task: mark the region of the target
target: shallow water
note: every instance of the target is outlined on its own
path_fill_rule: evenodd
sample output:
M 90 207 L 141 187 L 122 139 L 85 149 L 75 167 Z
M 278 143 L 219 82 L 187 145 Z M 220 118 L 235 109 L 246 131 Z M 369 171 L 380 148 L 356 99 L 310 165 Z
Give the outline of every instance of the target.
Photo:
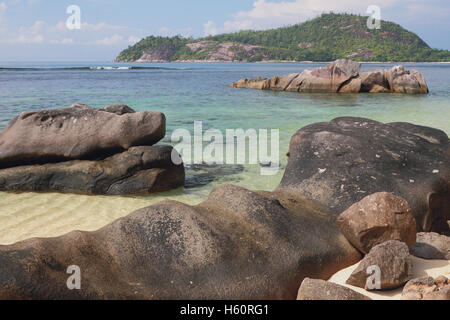
M 203 120 L 203 130 L 214 128 L 221 130 L 241 128 L 270 129 L 280 129 L 281 166 L 285 165 L 290 137 L 303 126 L 320 121 L 328 121 L 339 116 L 361 116 L 384 122 L 403 121 L 435 127 L 450 133 L 450 64 L 403 64 L 408 69 L 414 68 L 423 73 L 430 87 L 431 93 L 425 96 L 412 96 L 392 94 L 302 94 L 227 88 L 226 85 L 245 77 L 281 75 L 317 67 L 324 64 L 274 63 L 191 64 L 187 63 L 159 64 L 112 64 L 96 62 L 90 63 L 60 63 L 36 64 L 0 63 L 0 129 L 22 111 L 64 107 L 76 102 L 81 102 L 96 107 L 119 103 L 127 104 L 137 110 L 157 110 L 166 113 L 168 128 L 167 136 L 162 143 L 169 143 L 172 131 L 180 127 L 193 132 L 193 120 Z M 235 184 L 251 189 L 272 190 L 278 185 L 283 173 L 281 169 L 276 176 L 261 176 L 259 165 L 246 165 L 243 169 L 215 175 L 213 181 L 206 185 L 177 190 L 166 193 L 141 197 L 118 197 L 25 193 L 20 194 L 0 193 L 0 244 L 7 244 L 33 237 L 59 236 L 72 230 L 95 230 L 135 210 L 166 199 L 170 199 L 195 204 L 203 200 L 214 186 L 225 183 Z M 393 64 L 364 64 L 363 70 L 390 68 Z M 139 67 L 135 69 L 105 70 L 95 70 L 99 67 L 118 67 Z M 189 170 L 187 178 L 201 174 L 206 172 Z

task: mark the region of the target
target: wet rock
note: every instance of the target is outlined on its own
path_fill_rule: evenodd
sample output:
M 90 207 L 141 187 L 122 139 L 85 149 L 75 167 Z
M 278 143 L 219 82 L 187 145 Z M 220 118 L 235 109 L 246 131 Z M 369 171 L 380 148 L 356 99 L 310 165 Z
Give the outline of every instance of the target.
M 173 148 L 169 146 L 145 146 L 143 147 L 133 147 L 124 152 L 112 156 L 100 161 L 82 160 L 76 160 L 58 163 L 39 165 L 21 166 L 0 170 L 0 191 L 65 192 L 88 194 L 115 195 L 128 194 L 145 194 L 166 191 L 183 186 L 184 182 L 184 165 L 177 166 L 172 163 L 171 156 Z
M 450 260 L 450 237 L 442 235 L 435 233 L 417 233 L 417 242 L 410 250 L 411 254 L 415 256 L 423 259 L 440 260 Z
M 411 262 L 407 245 L 401 242 L 395 240 L 391 240 L 382 244 L 375 246 L 365 257 L 348 279 L 346 283 L 355 286 L 363 288 L 367 290 L 388 290 L 395 289 L 403 285 L 411 279 Z M 378 288 L 375 282 L 370 282 L 372 281 L 371 277 L 374 273 L 370 268 L 375 266 L 379 269 L 380 280 Z M 373 287 L 368 284 L 374 284 Z
M 360 63 L 346 59 L 341 59 L 335 61 L 324 67 L 283 76 L 275 76 L 270 79 L 260 77 L 252 79 L 242 79 L 229 86 L 236 88 L 250 88 L 254 89 L 295 92 L 347 93 L 369 92 L 371 93 L 390 92 L 414 94 L 425 94 L 429 92 L 426 82 L 422 74 L 416 70 L 407 71 L 401 66 L 397 66 L 389 70 L 380 70 L 380 69 L 359 74 L 360 70 Z
M 278 190 L 284 190 L 302 194 L 331 208 L 336 217 L 353 205 L 369 195 L 380 192 L 388 192 L 403 198 L 409 203 L 417 223 L 417 230 L 443 232 L 449 229 L 447 221 L 450 220 L 450 143 L 447 135 L 440 130 L 404 123 L 385 124 L 368 119 L 345 117 L 326 122 L 313 124 L 300 129 L 292 138 L 289 153 L 289 162 Z
M 155 144 L 165 136 L 165 117 L 161 112 L 146 111 L 135 113 L 126 113 L 119 115 L 109 112 L 99 111 L 82 104 L 75 104 L 68 108 L 30 112 L 25 112 L 12 120 L 5 129 L 0 132 L 0 168 L 6 168 L 14 166 L 85 159 L 91 160 L 124 151 L 134 146 L 149 146 Z M 112 107 L 107 109 L 118 111 L 118 107 Z
M 346 287 L 336 284 L 322 280 L 315 280 L 307 278 L 302 282 L 301 288 L 300 286 L 297 300 L 371 300 L 370 298 L 359 293 Z
M 366 254 L 375 246 L 383 243 L 389 240 L 397 240 L 405 243 L 410 247 L 416 243 L 416 223 L 409 204 L 403 199 L 389 193 L 383 192 L 368 196 L 359 202 L 353 205 L 338 217 L 337 223 L 341 231 L 344 235 L 357 249 Z
M 113 113 L 119 115 L 121 115 L 129 113 L 135 113 L 135 111 L 131 108 L 125 105 L 121 104 L 116 104 L 118 105 L 111 105 L 100 108 L 99 111 L 103 111 Z

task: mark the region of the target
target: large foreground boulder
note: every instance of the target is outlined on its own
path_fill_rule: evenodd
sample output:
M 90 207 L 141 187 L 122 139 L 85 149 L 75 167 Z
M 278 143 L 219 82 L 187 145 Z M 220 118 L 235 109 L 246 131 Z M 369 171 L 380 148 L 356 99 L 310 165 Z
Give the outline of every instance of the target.
M 124 151 L 134 146 L 149 146 L 155 144 L 165 136 L 165 117 L 161 112 L 145 111 L 135 113 L 122 107 L 108 107 L 103 110 L 97 110 L 81 104 L 75 104 L 71 107 L 62 109 L 25 112 L 12 120 L 5 129 L 0 132 L 0 168 L 31 164 L 39 164 L 81 159 L 95 159 L 104 155 Z
M 369 196 L 357 203 L 353 205 L 338 217 L 337 223 L 341 231 L 346 237 L 357 249 L 366 254 L 375 246 L 383 243 L 389 240 L 397 240 L 405 243 L 410 247 L 416 243 L 416 222 L 412 213 L 411 209 L 405 200 L 390 193 L 380 192 Z
M 58 238 L 46 239 L 32 239 L 13 245 L 0 247 L 0 299 L 296 299 L 299 286 L 305 277 L 326 279 L 336 272 L 359 261 L 360 255 L 339 232 L 323 207 L 317 205 L 298 196 L 283 193 L 253 192 L 236 186 L 221 186 L 214 190 L 206 201 L 196 206 L 169 201 L 139 210 L 95 232 L 74 232 Z M 68 266 L 79 266 L 81 273 L 81 290 L 69 290 L 66 284 L 70 274 L 66 273 Z
M 142 194 L 166 191 L 183 186 L 185 177 L 184 166 L 173 164 L 171 157 L 173 148 L 169 146 L 145 146 L 141 147 L 132 147 L 126 151 L 107 158 L 101 161 L 77 160 L 51 164 L 23 166 L 0 170 L 0 191 L 66 192 L 75 193 L 110 195 L 133 194 Z
M 392 92 L 394 93 L 425 94 L 429 92 L 427 84 L 422 74 L 416 70 L 407 71 L 401 66 L 396 66 L 389 70 L 376 70 L 365 72 L 360 74 L 360 63 L 346 59 L 341 59 L 333 62 L 324 67 L 318 68 L 311 70 L 305 70 L 301 73 L 295 73 L 283 76 L 275 76 L 271 78 L 263 78 L 259 77 L 252 79 L 242 79 L 229 86 L 236 88 L 245 88 L 265 90 L 296 92 L 346 93 L 357 93 L 361 92 L 380 93 Z
M 441 130 L 404 123 L 385 124 L 368 119 L 345 117 L 326 122 L 309 125 L 298 131 L 291 140 L 288 165 L 278 191 L 289 191 L 305 195 L 308 199 L 314 199 L 331 208 L 336 217 L 355 203 L 367 196 L 379 192 L 389 192 L 406 200 L 409 204 L 416 219 L 418 231 L 434 231 L 443 232 L 449 228 L 447 221 L 450 220 L 450 143 L 447 135 Z
M 303 282 L 299 290 L 297 300 L 334 300 L 332 301 L 341 300 L 372 300 L 366 296 L 344 286 L 322 280 L 318 280 L 306 278 Z

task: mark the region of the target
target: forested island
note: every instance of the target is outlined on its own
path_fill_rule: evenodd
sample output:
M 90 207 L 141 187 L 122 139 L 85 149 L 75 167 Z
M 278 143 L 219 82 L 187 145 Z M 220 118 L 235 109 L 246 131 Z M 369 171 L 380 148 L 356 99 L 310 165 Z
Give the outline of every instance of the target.
M 150 36 L 144 39 L 122 51 L 116 59 L 117 62 L 175 62 L 179 61 L 230 62 L 289 61 L 330 61 L 343 58 L 350 58 L 357 61 L 378 62 L 403 61 L 420 62 L 450 62 L 450 51 L 431 48 L 427 43 L 418 36 L 395 23 L 387 21 L 381 21 L 381 28 L 372 30 L 367 27 L 367 21 L 368 17 L 359 15 L 327 13 L 309 21 L 300 24 L 262 31 L 249 30 L 195 39 L 178 36 L 168 37 Z

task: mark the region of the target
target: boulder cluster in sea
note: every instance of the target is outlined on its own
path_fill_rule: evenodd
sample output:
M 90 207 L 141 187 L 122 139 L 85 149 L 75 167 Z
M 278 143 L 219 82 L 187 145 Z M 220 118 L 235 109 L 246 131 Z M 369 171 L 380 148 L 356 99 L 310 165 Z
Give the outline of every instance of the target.
M 448 232 L 450 216 L 450 146 L 448 136 L 440 130 L 403 123 L 385 124 L 367 119 L 347 117 L 303 127 L 291 139 L 288 164 L 281 185 L 272 192 L 248 190 L 238 186 L 224 185 L 216 188 L 203 203 L 193 206 L 173 201 L 166 201 L 137 211 L 94 232 L 73 232 L 57 238 L 33 239 L 7 246 L 0 246 L 0 299 L 295 299 L 302 281 L 307 278 L 327 280 L 338 271 L 358 263 L 377 262 L 381 269 L 388 271 L 382 278 L 382 287 L 391 288 L 408 280 L 409 260 L 408 247 L 415 247 L 413 236 L 418 232 Z M 67 290 L 67 267 L 77 265 L 81 269 L 82 290 Z M 335 296 L 349 299 L 362 297 L 340 287 Z M 320 282 L 313 290 L 328 292 L 335 286 Z M 364 280 L 357 272 L 353 278 L 359 283 Z M 316 291 L 309 294 L 316 300 L 321 295 Z M 389 271 L 389 262 L 397 267 Z M 377 217 L 366 222 L 366 216 Z
M 125 105 L 117 105 L 107 106 L 97 110 L 85 105 L 77 103 L 67 108 L 60 109 L 25 112 L 16 117 L 0 133 L 0 191 L 33 191 L 46 192 L 51 191 L 90 194 L 139 194 L 165 191 L 183 186 L 185 174 L 183 165 L 175 165 L 172 161 L 172 146 L 154 145 L 165 136 L 166 125 L 164 113 L 150 111 L 137 112 Z
M 247 88 L 265 90 L 296 92 L 350 93 L 368 92 L 373 93 L 388 93 L 427 94 L 429 91 L 427 84 L 422 74 L 416 70 L 406 71 L 403 66 L 395 66 L 389 70 L 383 70 L 379 69 L 371 71 L 360 73 L 361 65 L 360 63 L 346 59 L 341 59 L 333 62 L 324 67 L 314 69 L 282 76 L 275 76 L 272 78 L 266 78 L 242 79 L 229 86 L 236 88 Z

